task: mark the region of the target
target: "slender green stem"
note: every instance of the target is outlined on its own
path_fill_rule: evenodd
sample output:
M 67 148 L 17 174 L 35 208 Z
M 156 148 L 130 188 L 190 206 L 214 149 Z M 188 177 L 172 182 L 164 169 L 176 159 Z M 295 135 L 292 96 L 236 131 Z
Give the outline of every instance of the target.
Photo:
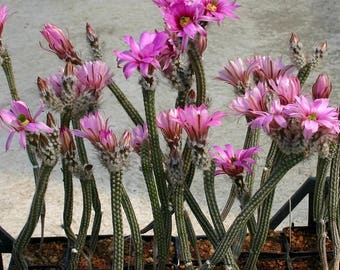
M 317 227 L 318 245 L 319 253 L 322 263 L 324 270 L 328 269 L 327 255 L 326 246 L 326 220 L 325 214 L 326 208 L 324 200 L 325 196 L 325 189 L 328 171 L 331 162 L 332 161 L 328 158 L 319 157 L 318 160 L 316 178 L 316 182 L 314 192 L 314 200 L 313 211 L 314 219 L 316 223 Z
M 16 86 L 11 59 L 9 54 L 7 50 L 2 47 L 0 49 L 0 55 L 1 65 L 5 74 L 10 92 L 11 96 L 13 100 L 19 100 L 19 98 Z
M 69 161 L 64 156 L 62 159 L 62 168 L 64 188 L 64 200 L 63 221 L 63 228 L 68 239 L 72 242 L 76 241 L 76 237 L 71 227 L 72 222 L 73 210 L 73 179 L 71 170 L 69 168 Z
M 139 125 L 143 125 L 144 121 L 136 109 L 117 85 L 113 82 L 107 86 L 109 87 L 109 88 L 113 94 L 114 94 L 118 101 L 127 113 L 128 115 L 134 123 L 136 125 L 141 124 Z
M 303 84 L 304 84 L 308 77 L 312 69 L 312 65 L 313 64 L 309 63 L 307 64 L 299 70 L 298 74 L 297 76 L 300 82 L 301 88 Z
M 44 199 L 48 184 L 49 177 L 52 170 L 54 166 L 47 165 L 43 163 L 41 166 L 39 177 L 39 180 L 36 187 L 29 214 L 28 218 L 23 228 L 14 243 L 12 255 L 15 261 L 17 269 L 23 270 L 28 268 L 27 264 L 23 255 L 23 252 L 28 244 L 33 233 L 39 220 L 44 203 Z
M 98 237 L 100 230 L 102 216 L 101 205 L 94 176 L 92 175 L 93 179 L 89 182 L 91 182 L 92 193 L 92 205 L 95 212 L 94 219 L 92 227 L 90 244 L 91 252 L 93 252 L 95 248 Z M 79 158 L 81 164 L 84 165 L 89 163 L 85 146 L 83 138 L 79 137 L 75 137 L 76 144 Z M 80 129 L 79 119 L 72 119 L 72 125 L 74 129 Z
M 224 221 L 228 215 L 235 201 L 237 193 L 237 187 L 235 183 L 233 183 L 230 191 L 229 194 L 228 198 L 224 207 L 221 213 L 221 219 Z
M 36 154 L 33 150 L 31 145 L 28 144 L 26 148 L 27 153 L 33 169 L 35 184 L 36 186 L 39 180 L 39 175 L 40 167 L 37 158 Z M 44 234 L 45 222 L 46 206 L 45 201 L 43 202 L 42 211 L 40 215 L 41 231 L 40 247 L 41 249 L 44 239 Z
M 197 261 L 198 261 L 199 266 L 202 266 L 202 263 L 198 247 L 197 242 L 197 238 L 193 225 L 189 216 L 188 212 L 184 209 L 184 217 L 185 221 L 186 229 L 188 236 L 188 238 L 192 248 L 194 249 Z
M 115 172 L 110 173 L 111 198 L 112 221 L 113 229 L 113 255 L 112 270 L 123 270 L 124 262 L 124 241 L 123 232 L 122 205 L 122 171 L 120 170 Z
M 262 247 L 267 237 L 269 228 L 270 218 L 271 211 L 275 192 L 275 188 L 263 202 L 260 208 L 258 222 L 257 226 L 256 231 L 253 235 L 252 241 L 250 247 L 250 251 L 248 259 L 246 264 L 245 269 L 256 269 L 256 262 L 257 262 L 261 247 Z M 271 171 L 274 166 L 275 161 L 279 160 L 279 155 L 280 157 L 281 152 L 278 148 L 276 143 L 273 141 L 267 156 L 266 163 L 266 169 L 262 172 L 261 183 L 262 185 L 267 181 Z
M 143 268 L 143 245 L 139 227 L 135 212 L 132 205 L 129 197 L 123 185 L 122 190 L 122 205 L 129 224 L 131 233 L 131 236 L 133 240 L 134 245 L 135 265 L 135 269 L 138 270 L 142 270 Z
M 154 220 L 154 228 L 155 242 L 161 250 L 166 250 L 168 248 L 164 245 L 165 243 L 165 236 L 163 232 L 163 221 L 161 211 L 157 189 L 152 169 L 152 165 L 149 154 L 149 147 L 148 143 L 143 143 L 141 149 L 141 160 L 142 170 L 146 184 L 148 192 L 151 205 L 152 212 Z M 163 256 L 162 258 L 158 257 L 158 261 L 163 262 L 163 264 L 167 261 L 167 257 L 165 251 L 158 254 Z
M 83 175 L 80 179 L 83 201 L 83 209 L 81 221 L 79 228 L 78 234 L 73 247 L 71 250 L 71 255 L 70 268 L 71 270 L 78 269 L 79 258 L 85 244 L 88 228 L 90 223 L 92 204 L 92 186 L 91 181 L 93 181 L 92 170 L 92 165 L 88 165 L 84 167 Z
M 197 94 L 196 105 L 198 106 L 205 103 L 206 99 L 206 84 L 204 68 L 202 61 L 202 58 L 198 51 L 197 47 L 194 41 L 189 41 L 188 54 L 191 65 L 195 75 L 196 80 Z
M 203 172 L 204 176 L 204 187 L 206 198 L 211 219 L 214 225 L 217 236 L 219 240 L 223 238 L 224 237 L 226 232 L 221 218 L 219 209 L 217 203 L 214 183 L 214 179 L 215 165 L 212 161 L 209 169 Z M 226 261 L 227 265 L 232 265 L 234 270 L 235 269 L 239 269 L 238 268 L 235 261 L 234 260 L 231 250 L 228 250 L 226 258 Z
M 264 200 L 276 186 L 282 178 L 291 168 L 304 159 L 304 154 L 292 154 L 288 156 L 283 154 L 283 157 L 278 164 L 278 166 L 272 172 L 269 179 L 265 183 L 251 198 L 245 207 L 241 212 L 236 218 L 233 223 L 229 228 L 225 236 L 219 244 L 214 254 L 209 262 L 204 264 L 202 268 L 204 270 L 215 265 L 221 260 L 226 253 L 228 249 L 232 244 L 235 238 L 239 232 L 239 230 L 243 228 L 248 220 L 252 215 L 257 208 Z
M 160 259 L 167 257 L 169 249 L 171 236 L 171 212 L 169 209 L 169 202 L 167 186 L 166 179 L 166 175 L 163 168 L 163 156 L 160 148 L 158 132 L 157 133 L 156 123 L 155 100 L 154 78 L 148 78 L 148 82 L 145 78 L 141 78 L 140 83 L 142 87 L 143 96 L 146 119 L 147 125 L 148 125 L 149 139 L 151 147 L 151 158 L 158 192 L 161 205 L 161 210 L 163 218 L 163 231 L 165 235 L 165 240 L 164 244 L 167 246 L 166 250 L 160 250 L 160 253 L 164 251 L 164 254 L 160 254 Z M 161 263 L 165 262 L 159 262 L 159 267 L 163 267 Z
M 204 189 L 209 210 L 211 219 L 213 223 L 219 239 L 220 239 L 224 236 L 226 232 L 220 214 L 215 194 L 214 177 L 215 166 L 213 162 L 211 162 L 210 168 L 206 170 L 203 172 L 204 176 Z
M 181 183 L 177 182 L 175 185 L 175 198 L 174 202 L 176 226 L 178 234 L 180 244 L 181 256 L 183 259 L 185 265 L 185 269 L 193 270 L 194 269 L 192 263 L 189 243 L 188 238 L 188 236 L 185 223 L 184 212 L 184 193 L 183 182 Z
M 339 195 L 340 173 L 340 136 L 338 139 L 337 147 L 335 155 L 332 160 L 330 174 L 330 182 L 328 207 L 329 211 L 329 226 L 332 240 L 333 244 L 334 253 L 334 257 L 330 267 L 334 270 L 339 270 L 340 256 L 340 240 L 338 226 L 337 222 L 337 218 L 339 211 Z

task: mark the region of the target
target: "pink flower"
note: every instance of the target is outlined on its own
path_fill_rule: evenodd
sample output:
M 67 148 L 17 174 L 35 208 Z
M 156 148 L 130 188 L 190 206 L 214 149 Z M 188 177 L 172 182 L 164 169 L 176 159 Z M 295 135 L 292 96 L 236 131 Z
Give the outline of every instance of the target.
M 142 144 L 145 142 L 149 141 L 149 137 L 147 125 L 145 122 L 144 125 L 137 125 L 132 131 L 132 141 L 131 139 L 132 146 L 135 152 L 138 153 L 140 152 Z
M 217 111 L 211 114 L 210 114 L 203 103 L 200 107 L 193 105 L 188 106 L 183 109 L 178 107 L 178 117 L 174 119 L 179 122 L 179 123 L 185 130 L 190 140 L 193 145 L 201 148 L 205 146 L 208 134 L 208 131 L 211 126 L 221 126 L 221 120 L 224 116 L 224 113 Z
M 233 11 L 239 7 L 241 6 L 235 4 L 236 1 L 222 0 L 202 0 L 203 4 L 205 7 L 205 12 L 203 17 L 202 15 L 202 20 L 211 21 L 215 21 L 219 24 L 225 17 L 229 17 L 235 19 L 239 18 L 238 16 L 233 13 Z
M 245 90 L 250 88 L 250 81 L 249 83 L 251 73 L 255 70 L 259 68 L 259 65 L 256 61 L 252 62 L 248 65 L 246 67 L 241 58 L 237 58 L 237 60 L 235 61 L 229 61 L 222 71 L 219 72 L 219 76 L 215 78 L 226 82 L 231 85 L 236 89 L 237 93 L 244 94 Z
M 131 145 L 131 134 L 128 132 L 124 132 L 121 139 L 118 141 L 116 136 L 114 132 L 108 128 L 108 118 L 105 122 L 103 118 L 98 111 L 94 113 L 91 113 L 80 120 L 80 130 L 74 130 L 72 131 L 75 136 L 82 137 L 88 139 L 94 146 L 98 150 L 105 155 L 111 157 L 115 162 L 118 159 L 123 159 L 127 151 L 130 151 Z M 102 161 L 108 166 L 107 160 L 101 156 Z
M 183 53 L 186 50 L 189 39 L 193 39 L 197 33 L 201 34 L 202 36 L 206 36 L 206 32 L 200 24 L 200 20 L 204 13 L 205 8 L 199 1 L 195 1 L 189 4 L 184 1 L 177 1 L 172 4 L 170 8 L 165 9 L 163 12 L 164 16 L 164 20 L 167 26 L 167 29 L 169 32 L 176 33 L 177 37 L 182 38 L 182 42 L 181 49 Z
M 329 107 L 329 99 L 317 99 L 313 101 L 309 100 L 304 96 L 299 96 L 301 97 L 296 97 L 296 102 L 285 107 L 284 112 L 289 117 L 297 119 L 301 121 L 301 125 L 303 129 L 303 135 L 306 140 L 310 139 L 313 135 L 319 131 L 325 134 L 338 134 L 340 131 L 340 123 L 338 119 L 338 110 L 333 107 Z
M 138 69 L 142 76 L 146 77 L 152 73 L 154 69 L 160 69 L 160 64 L 158 58 L 162 50 L 166 49 L 167 47 L 166 43 L 169 37 L 165 32 L 155 32 L 151 33 L 147 32 L 143 32 L 141 35 L 138 43 L 134 40 L 132 36 L 125 36 L 124 41 L 130 46 L 130 50 L 128 50 L 121 52 L 115 49 L 114 53 L 117 57 L 118 65 L 119 66 L 124 63 L 123 71 L 126 78 L 129 78 L 134 70 Z
M 73 46 L 70 41 L 65 35 L 61 29 L 56 26 L 52 24 L 45 24 L 43 29 L 41 30 L 41 34 L 42 34 L 49 44 L 50 49 L 61 59 L 64 60 L 68 60 L 77 65 L 81 63 L 80 59 L 76 53 Z
M 1 5 L 3 6 L 0 6 L 0 39 L 2 36 L 2 34 L 4 26 L 7 21 L 8 17 L 7 7 L 5 5 Z
M 112 82 L 113 73 L 110 70 L 110 69 L 104 62 L 100 61 L 96 61 L 92 62 L 86 62 L 79 67 L 76 71 L 76 74 L 75 74 L 79 81 L 86 90 L 94 91 L 95 92 L 99 92 L 106 86 Z
M 270 106 L 268 112 L 262 112 L 257 115 L 255 119 L 254 119 L 249 123 L 252 128 L 263 128 L 267 134 L 271 135 L 271 131 L 287 127 L 287 119 L 286 121 L 285 116 L 283 113 L 283 108 L 285 108 L 281 105 L 279 100 L 273 100 L 270 104 Z
M 222 174 L 226 174 L 232 177 L 242 174 L 245 169 L 248 173 L 252 173 L 250 165 L 255 164 L 255 160 L 250 157 L 255 154 L 256 154 L 260 151 L 259 147 L 252 147 L 248 149 L 238 149 L 235 154 L 233 148 L 230 144 L 225 144 L 225 150 L 218 146 L 213 147 L 216 152 L 212 152 L 210 153 L 216 165 L 219 169 L 216 169 L 215 174 L 216 175 Z
M 299 96 L 303 93 L 302 92 L 299 79 L 297 77 L 293 76 L 289 76 L 284 75 L 279 77 L 274 80 L 270 79 L 269 81 L 269 85 L 270 87 L 273 91 L 275 95 L 277 95 L 282 105 L 286 105 L 290 103 L 294 103 L 295 101 L 295 97 Z
M 170 148 L 171 149 L 173 149 L 179 147 L 182 132 L 182 128 L 178 122 L 177 120 L 178 116 L 178 110 L 174 109 L 167 110 L 169 111 L 159 113 L 156 120 L 157 124 L 157 127 L 161 129 L 162 133 Z
M 253 60 L 248 60 L 250 65 L 251 62 L 255 62 L 259 65 L 259 69 L 258 69 L 254 71 L 254 75 L 259 81 L 263 82 L 270 79 L 274 80 L 279 77 L 285 75 L 289 77 L 290 76 L 291 76 L 295 69 L 296 68 L 292 65 L 284 65 L 284 64 L 281 58 L 276 59 L 274 60 L 269 56 L 254 56 Z
M 43 112 L 43 104 L 40 108 L 36 114 L 32 117 L 30 112 L 26 104 L 22 101 L 12 101 L 10 110 L 6 109 L 2 109 L 0 112 L 0 118 L 4 124 L 8 127 L 10 132 L 8 138 L 6 142 L 6 152 L 9 148 L 12 140 L 15 133 L 19 133 L 19 142 L 23 149 L 26 147 L 26 132 L 30 132 L 34 133 L 45 132 L 50 133 L 54 130 L 42 122 L 36 122 L 36 118 Z
M 326 74 L 320 74 L 317 79 L 312 88 L 312 93 L 313 99 L 328 98 L 329 98 L 330 94 L 332 90 L 332 84 L 329 78 Z
M 91 113 L 83 117 L 80 121 L 80 130 L 73 130 L 73 134 L 76 136 L 85 138 L 89 140 L 92 144 L 97 145 L 95 144 L 101 141 L 101 139 L 102 133 L 106 133 L 109 129 L 107 119 L 105 122 L 104 120 L 98 111 L 94 113 Z M 108 136 L 107 133 L 106 136 Z
M 250 119 L 254 119 L 255 118 L 260 114 L 267 111 L 266 102 L 268 91 L 266 85 L 262 83 L 258 83 L 252 90 L 246 90 L 244 97 L 238 97 L 235 99 L 233 101 L 229 106 L 229 108 L 236 112 L 238 114 L 246 116 L 250 118 Z

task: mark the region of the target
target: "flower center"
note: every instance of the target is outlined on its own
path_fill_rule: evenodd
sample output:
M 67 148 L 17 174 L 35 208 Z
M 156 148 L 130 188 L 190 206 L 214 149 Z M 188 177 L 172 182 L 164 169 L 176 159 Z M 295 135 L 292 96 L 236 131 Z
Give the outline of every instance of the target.
M 29 124 L 30 122 L 26 117 L 24 114 L 20 114 L 17 118 L 21 123 L 20 124 L 21 126 L 25 126 Z
M 192 21 L 190 17 L 186 16 L 182 16 L 179 21 L 180 26 L 183 28 L 188 25 Z
M 215 12 L 217 9 L 217 7 L 214 3 L 213 1 L 212 3 L 208 3 L 206 7 L 207 10 L 211 12 Z
M 306 118 L 308 118 L 308 120 L 310 120 L 315 121 L 317 118 L 316 113 L 314 112 Z
M 230 159 L 233 164 L 234 162 L 238 160 L 234 157 L 233 157 Z

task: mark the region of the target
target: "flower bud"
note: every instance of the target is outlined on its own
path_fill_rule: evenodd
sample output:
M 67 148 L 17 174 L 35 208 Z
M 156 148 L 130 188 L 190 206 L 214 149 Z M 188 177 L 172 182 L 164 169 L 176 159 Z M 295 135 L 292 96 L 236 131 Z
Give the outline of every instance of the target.
M 3 28 L 6 22 L 8 17 L 7 8 L 7 7 L 3 5 L 4 6 L 0 6 L 0 39 L 2 36 Z
M 329 98 L 330 94 L 332 90 L 332 84 L 329 78 L 326 74 L 320 74 L 317 79 L 312 88 L 312 95 L 314 100 L 316 99 L 325 98 Z

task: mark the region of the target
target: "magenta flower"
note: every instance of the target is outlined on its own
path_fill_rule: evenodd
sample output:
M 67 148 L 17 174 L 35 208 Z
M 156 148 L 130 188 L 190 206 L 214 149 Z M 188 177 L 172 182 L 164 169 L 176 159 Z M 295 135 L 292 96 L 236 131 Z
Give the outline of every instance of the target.
M 279 77 L 274 80 L 269 79 L 269 89 L 272 89 L 275 95 L 277 95 L 282 105 L 286 105 L 292 103 L 294 103 L 296 97 L 301 95 L 302 93 L 300 82 L 298 78 L 294 76 L 289 76 L 284 75 Z
M 324 134 L 338 134 L 340 131 L 340 123 L 338 119 L 339 114 L 337 109 L 333 107 L 329 107 L 329 99 L 317 99 L 313 101 L 309 100 L 304 96 L 299 96 L 301 97 L 296 97 L 296 102 L 285 107 L 284 112 L 289 117 L 297 119 L 301 121 L 301 125 L 303 129 L 303 135 L 306 140 L 310 139 L 314 134 L 320 131 Z
M 130 50 L 128 50 L 121 52 L 115 49 L 114 53 L 117 57 L 118 66 L 124 63 L 123 71 L 126 78 L 130 77 L 133 71 L 137 69 L 142 75 L 142 76 L 146 77 L 152 73 L 154 69 L 160 69 L 160 64 L 158 58 L 162 50 L 166 49 L 167 47 L 166 43 L 169 37 L 165 32 L 143 32 L 140 37 L 138 44 L 133 37 L 128 35 L 124 37 L 124 41 L 130 46 Z
M 73 46 L 70 41 L 65 35 L 61 29 L 56 26 L 52 24 L 45 24 L 43 30 L 42 28 L 41 33 L 47 41 L 52 52 L 54 52 L 60 59 L 64 60 L 68 60 L 77 65 L 81 63 L 80 59 L 76 53 Z
M 54 130 L 42 122 L 37 122 L 36 118 L 44 111 L 43 104 L 34 116 L 32 117 L 30 112 L 26 104 L 22 101 L 12 101 L 10 110 L 6 109 L 2 109 L 0 112 L 0 118 L 4 124 L 10 131 L 8 138 L 6 142 L 6 152 L 9 148 L 12 140 L 15 133 L 19 133 L 19 142 L 22 148 L 26 148 L 26 132 L 33 133 L 45 132 L 50 133 Z
M 141 147 L 143 143 L 148 141 L 149 139 L 149 137 L 147 125 L 145 122 L 142 127 L 142 125 L 137 125 L 132 131 L 132 137 L 131 141 L 132 145 L 133 148 L 136 153 L 139 153 L 141 149 Z
M 259 64 L 255 61 L 250 63 L 250 64 L 245 66 L 241 58 L 237 58 L 237 60 L 235 61 L 229 61 L 227 65 L 224 68 L 224 70 L 220 71 L 218 77 L 215 77 L 218 79 L 226 82 L 234 87 L 236 91 L 236 93 L 244 94 L 246 89 L 250 89 L 250 76 L 254 70 L 258 69 L 259 68 Z
M 252 147 L 248 149 L 238 149 L 235 154 L 232 146 L 230 144 L 226 144 L 224 150 L 219 146 L 215 146 L 213 147 L 216 152 L 212 152 L 210 153 L 215 163 L 217 168 L 214 175 L 226 174 L 232 177 L 242 174 L 245 169 L 248 173 L 252 173 L 250 165 L 255 164 L 255 160 L 251 156 L 258 153 L 261 149 L 258 147 Z
M 103 88 L 112 82 L 113 73 L 110 70 L 110 69 L 104 62 L 100 61 L 95 61 L 93 62 L 86 62 L 79 67 L 76 71 L 76 74 L 75 74 L 79 81 L 82 86 L 83 87 L 87 90 L 96 92 L 100 92 Z
M 203 104 L 198 107 L 194 105 L 187 106 L 183 109 L 178 107 L 178 116 L 179 117 L 175 118 L 179 123 L 185 130 L 188 136 L 191 143 L 195 146 L 202 148 L 206 145 L 207 135 L 208 137 L 208 131 L 211 126 L 221 126 L 221 120 L 224 116 L 224 113 L 217 111 L 211 114 L 210 115 L 204 104 Z
M 178 110 L 174 109 L 170 109 L 170 110 L 164 112 L 160 112 L 157 117 L 156 121 L 157 123 L 157 127 L 161 129 L 163 135 L 170 148 L 170 149 L 174 149 L 178 147 L 179 147 L 182 132 L 182 128 L 177 120 L 178 118 Z
M 0 39 L 2 36 L 2 34 L 4 26 L 7 21 L 8 17 L 8 13 L 7 8 L 5 5 L 1 5 L 3 6 L 0 6 Z
M 203 4 L 205 7 L 205 12 L 201 19 L 203 20 L 210 21 L 215 21 L 219 24 L 225 17 L 229 17 L 235 19 L 240 18 L 232 12 L 241 6 L 235 4 L 236 1 L 222 0 L 202 0 Z
M 332 84 L 329 78 L 326 74 L 320 74 L 317 79 L 312 88 L 312 93 L 313 99 L 328 98 L 329 98 L 330 94 L 332 90 Z
M 182 38 L 182 43 L 181 48 L 182 52 L 186 50 L 189 39 L 193 39 L 197 33 L 201 34 L 202 36 L 206 36 L 206 32 L 200 24 L 201 17 L 204 15 L 205 8 L 200 1 L 193 1 L 189 4 L 184 1 L 175 1 L 171 6 L 163 11 L 164 16 L 164 20 L 167 26 L 168 31 L 172 33 L 176 33 L 177 37 Z

